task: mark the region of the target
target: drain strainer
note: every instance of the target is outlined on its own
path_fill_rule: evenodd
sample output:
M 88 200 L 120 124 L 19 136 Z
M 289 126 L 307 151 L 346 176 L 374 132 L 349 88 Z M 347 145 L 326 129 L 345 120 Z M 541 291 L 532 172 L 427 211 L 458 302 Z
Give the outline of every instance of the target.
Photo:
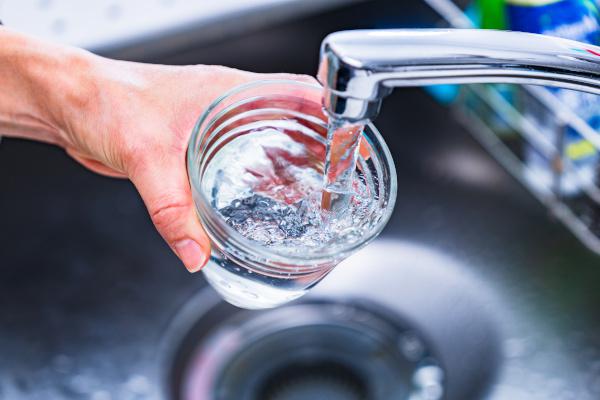
M 179 352 L 187 355 L 182 362 L 180 378 L 175 383 L 178 400 L 385 400 L 393 399 L 436 400 L 443 396 L 443 373 L 424 340 L 415 330 L 398 320 L 364 305 L 328 303 L 293 304 L 277 309 L 259 312 L 241 312 L 230 317 L 197 342 L 194 348 L 183 349 Z

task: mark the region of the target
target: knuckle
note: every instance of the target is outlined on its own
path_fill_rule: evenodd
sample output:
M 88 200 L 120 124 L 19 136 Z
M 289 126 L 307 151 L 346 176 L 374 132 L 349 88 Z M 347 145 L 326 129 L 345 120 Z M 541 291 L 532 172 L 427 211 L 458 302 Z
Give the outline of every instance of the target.
M 189 205 L 185 202 L 169 201 L 165 201 L 152 208 L 150 216 L 154 224 L 164 237 L 168 239 L 175 239 L 179 233 L 178 230 L 182 225 Z

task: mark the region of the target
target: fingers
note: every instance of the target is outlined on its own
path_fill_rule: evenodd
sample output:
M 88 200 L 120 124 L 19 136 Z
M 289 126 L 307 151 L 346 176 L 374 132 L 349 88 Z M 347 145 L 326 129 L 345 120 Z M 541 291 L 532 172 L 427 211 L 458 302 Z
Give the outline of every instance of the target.
M 177 157 L 170 159 L 155 158 L 151 161 L 142 165 L 133 172 L 131 179 L 138 190 L 144 201 L 154 224 L 161 235 L 191 273 L 201 269 L 209 259 L 210 253 L 210 243 L 197 217 L 185 169 L 185 162 Z

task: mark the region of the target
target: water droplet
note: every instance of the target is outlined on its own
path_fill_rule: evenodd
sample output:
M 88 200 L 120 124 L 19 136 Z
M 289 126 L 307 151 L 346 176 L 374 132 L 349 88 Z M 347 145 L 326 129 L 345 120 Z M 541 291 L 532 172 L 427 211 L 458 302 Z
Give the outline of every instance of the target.
M 128 379 L 125 385 L 128 390 L 132 393 L 139 394 L 137 395 L 142 395 L 146 394 L 150 392 L 151 386 L 150 382 L 146 376 L 140 375 L 134 375 Z
M 103 390 L 99 390 L 92 393 L 91 397 L 90 395 L 90 400 L 112 400 L 112 397 L 109 392 Z
M 75 393 L 83 395 L 89 394 L 93 390 L 96 385 L 96 381 L 92 377 L 85 375 L 81 374 L 77 374 L 72 376 L 68 383 L 69 389 Z

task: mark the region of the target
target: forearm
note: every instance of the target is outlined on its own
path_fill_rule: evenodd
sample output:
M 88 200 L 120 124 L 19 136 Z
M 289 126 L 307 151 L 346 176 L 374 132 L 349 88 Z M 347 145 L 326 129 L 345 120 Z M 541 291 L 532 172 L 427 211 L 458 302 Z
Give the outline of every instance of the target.
M 90 95 L 85 93 L 89 86 L 85 81 L 85 70 L 92 56 L 81 50 L 52 44 L 25 36 L 0 27 L 0 135 L 25 138 L 63 145 L 68 141 L 63 128 L 68 114 L 76 112 L 76 108 Z

